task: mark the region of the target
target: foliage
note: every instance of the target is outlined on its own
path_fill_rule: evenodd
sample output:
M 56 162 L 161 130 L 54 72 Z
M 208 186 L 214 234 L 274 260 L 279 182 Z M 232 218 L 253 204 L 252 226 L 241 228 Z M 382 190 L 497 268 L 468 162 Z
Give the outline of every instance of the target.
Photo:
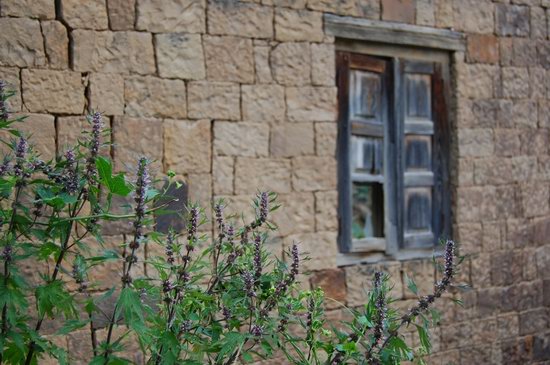
M 108 130 L 104 129 L 100 113 L 89 114 L 90 129 L 77 143 L 50 161 L 42 161 L 17 126 L 25 118 L 10 118 L 6 101 L 10 94 L 0 81 L 0 129 L 8 152 L 0 165 L 0 244 L 3 272 L 0 278 L 0 364 L 38 364 L 46 357 L 56 359 L 61 364 L 69 363 L 69 355 L 43 332 L 44 323 L 56 321 L 62 324 L 55 335 L 65 335 L 88 329 L 92 349 L 91 364 L 127 364 L 128 344 L 146 354 L 149 364 L 223 364 L 248 363 L 282 354 L 293 364 L 397 364 L 404 360 L 421 360 L 422 355 L 430 352 L 429 324 L 433 321 L 426 316 L 431 305 L 451 284 L 457 263 L 454 244 L 447 241 L 442 277 L 430 295 L 419 297 L 418 304 L 402 316 L 393 308 L 388 277 L 376 272 L 368 301 L 361 309 L 350 309 L 352 320 L 331 329 L 323 313 L 323 292 L 319 289 L 302 291 L 298 282 L 301 257 L 296 243 L 290 248 L 284 261 L 269 254 L 265 246 L 269 232 L 277 228 L 269 219 L 270 213 L 278 208 L 275 193 L 259 192 L 254 201 L 255 219 L 244 225 L 240 216 L 224 216 L 225 201 L 218 201 L 213 205 L 215 234 L 212 238 L 202 232 L 209 231 L 205 210 L 190 202 L 181 218 L 187 225 L 183 233 L 172 230 L 165 234 L 154 230 L 154 215 L 162 214 L 173 200 L 167 193 L 175 183 L 171 172 L 164 188 L 149 176 L 150 160 L 139 158 L 134 180 L 125 172 L 114 172 L 113 164 L 103 151 L 108 150 Z M 106 247 L 101 227 L 113 221 L 132 221 L 132 234 L 119 250 Z M 120 281 L 113 280 L 111 289 L 103 293 L 91 272 L 110 265 L 120 266 Z M 422 349 L 415 350 L 406 344 L 401 330 L 410 324 L 417 327 Z M 129 214 L 115 214 L 120 199 L 132 202 Z M 103 338 L 97 335 L 100 321 L 106 322 Z M 146 277 L 137 270 L 138 263 L 147 265 Z M 146 261 L 141 262 L 145 248 L 148 253 Z

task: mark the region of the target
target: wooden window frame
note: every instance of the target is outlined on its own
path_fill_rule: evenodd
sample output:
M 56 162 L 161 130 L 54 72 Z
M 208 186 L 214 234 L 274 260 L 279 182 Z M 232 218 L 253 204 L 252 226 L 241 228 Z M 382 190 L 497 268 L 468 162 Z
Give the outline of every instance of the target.
M 448 105 L 450 90 L 449 74 L 450 54 L 446 52 L 434 52 L 398 46 L 359 43 L 354 40 L 337 44 L 337 56 L 336 54 L 339 116 L 338 141 L 339 236 L 338 240 L 340 251 L 345 254 L 382 253 L 386 255 L 396 256 L 404 251 L 433 251 L 437 238 L 448 238 L 451 234 L 450 184 L 449 179 L 450 124 Z M 350 139 L 352 127 L 349 108 L 349 77 L 351 69 L 371 70 L 378 66 L 375 61 L 384 59 L 389 68 L 384 77 L 383 87 L 385 88 L 388 112 L 384 130 L 384 201 L 385 237 L 380 239 L 353 240 L 351 236 L 351 174 L 349 162 Z M 426 238 L 415 247 L 414 241 L 405 245 L 404 220 L 404 185 L 406 179 L 404 161 L 405 118 L 403 113 L 404 109 L 405 88 L 401 84 L 407 70 L 422 73 L 426 72 L 432 74 L 432 114 L 435 116 L 432 147 L 433 171 L 432 206 L 432 217 L 433 245 L 426 250 Z M 420 123 L 414 127 L 407 123 L 407 128 L 426 128 Z

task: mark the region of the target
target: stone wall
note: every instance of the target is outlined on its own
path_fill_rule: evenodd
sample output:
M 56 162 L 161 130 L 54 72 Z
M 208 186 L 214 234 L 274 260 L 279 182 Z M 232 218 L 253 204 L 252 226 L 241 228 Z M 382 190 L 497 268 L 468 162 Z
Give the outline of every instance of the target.
M 336 109 L 334 39 L 323 32 L 323 13 L 454 29 L 467 35 L 467 52 L 453 54 L 454 88 L 453 197 L 454 235 L 469 255 L 460 277 L 474 289 L 462 295 L 464 309 L 445 302 L 442 326 L 433 332 L 435 354 L 429 358 L 428 364 L 541 364 L 550 362 L 550 335 L 548 309 L 550 305 L 550 185 L 549 127 L 550 95 L 550 0 L 260 0 L 239 2 L 232 0 L 0 0 L 0 76 L 21 93 L 11 103 L 12 110 L 31 115 L 23 128 L 33 133 L 39 150 L 49 159 L 75 138 L 85 124 L 82 116 L 89 107 L 103 112 L 112 129 L 113 155 L 118 169 L 133 165 L 140 154 L 155 159 L 157 172 L 174 171 L 188 182 L 191 199 L 207 202 L 214 197 L 227 197 L 235 211 L 248 207 L 250 196 L 258 189 L 270 189 L 278 193 L 285 208 L 274 217 L 282 236 L 269 245 L 278 254 L 294 240 L 313 256 L 307 267 L 314 271 L 310 284 L 323 286 L 330 297 L 354 307 L 363 304 L 365 283 L 377 267 L 388 271 L 396 282 L 393 292 L 403 309 L 415 302 L 402 283 L 404 271 L 422 283 L 421 288 L 429 292 L 435 275 L 429 260 L 390 261 L 337 268 Z M 88 338 L 85 332 L 55 339 L 69 348 L 75 365 L 84 360 L 87 349 L 79 345 Z M 330 317 L 342 318 L 345 312 L 329 302 Z M 118 273 L 108 270 L 96 275 L 107 282 Z M 124 239 L 114 228 L 112 242 Z

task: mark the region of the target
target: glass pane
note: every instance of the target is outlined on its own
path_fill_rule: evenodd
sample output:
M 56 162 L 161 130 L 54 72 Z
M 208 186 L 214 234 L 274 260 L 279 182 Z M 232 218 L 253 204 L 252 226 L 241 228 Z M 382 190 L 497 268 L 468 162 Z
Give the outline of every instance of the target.
M 431 231 L 432 211 L 432 206 L 431 202 L 432 198 L 432 193 L 431 188 L 408 188 L 405 192 L 405 203 L 406 215 L 405 219 L 406 223 L 406 229 L 409 232 L 424 231 Z
M 371 137 L 351 136 L 351 151 L 350 155 L 352 171 L 356 173 L 367 173 L 373 175 L 381 175 L 383 172 L 383 139 Z
M 431 119 L 431 76 L 424 74 L 408 74 L 406 77 L 407 103 L 407 116 Z
M 384 237 L 384 208 L 383 185 L 379 183 L 358 183 L 354 182 L 352 185 L 352 204 L 353 208 L 352 237 L 358 239 L 372 237 Z
M 361 119 L 381 122 L 381 116 L 382 88 L 381 75 L 376 73 L 356 70 L 351 70 L 350 81 L 350 101 L 351 119 Z
M 405 159 L 407 171 L 425 170 L 430 171 L 432 167 L 432 155 L 431 150 L 432 140 L 432 136 L 407 135 L 405 138 Z

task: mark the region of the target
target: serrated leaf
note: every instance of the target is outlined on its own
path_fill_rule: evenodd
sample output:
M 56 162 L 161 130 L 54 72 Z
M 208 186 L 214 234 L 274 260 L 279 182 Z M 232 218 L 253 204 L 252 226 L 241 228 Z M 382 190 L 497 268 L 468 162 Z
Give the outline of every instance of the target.
M 412 278 L 410 278 L 405 272 L 405 277 L 408 289 L 413 293 L 416 295 L 418 295 L 418 289 L 416 284 Z

